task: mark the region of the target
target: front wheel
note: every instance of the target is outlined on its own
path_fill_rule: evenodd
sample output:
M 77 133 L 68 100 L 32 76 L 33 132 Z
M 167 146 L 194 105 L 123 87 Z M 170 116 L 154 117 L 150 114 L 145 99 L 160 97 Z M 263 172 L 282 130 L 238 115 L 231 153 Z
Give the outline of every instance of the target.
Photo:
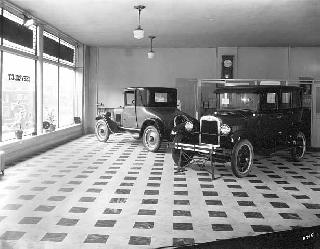
M 181 156 L 181 160 L 180 158 L 180 154 L 181 150 L 180 149 L 172 148 L 172 152 L 171 150 L 173 160 L 175 164 L 176 165 L 180 167 L 184 167 L 185 166 L 191 161 L 194 154 L 193 152 L 189 151 L 184 151 L 183 155 L 182 153 Z M 182 141 L 182 137 L 184 137 L 180 134 L 179 134 L 174 137 L 173 142 L 174 145 L 179 143 Z M 179 164 L 180 161 L 180 166 Z
M 253 148 L 252 144 L 247 139 L 243 139 L 236 143 L 232 151 L 231 160 L 231 167 L 234 174 L 236 176 L 240 178 L 247 176 L 248 176 L 253 166 L 253 159 L 254 155 Z
M 305 153 L 306 149 L 306 140 L 305 136 L 302 132 L 298 132 L 298 133 L 295 138 L 295 143 L 291 149 L 291 156 L 294 161 L 300 161 L 303 157 Z
M 161 144 L 161 138 L 159 130 L 154 126 L 153 125 L 146 127 L 146 128 L 143 133 L 143 143 L 145 147 L 146 148 L 150 151 L 152 152 L 156 152 L 159 148 Z
M 106 142 L 108 140 L 110 135 L 110 131 L 108 126 L 105 120 L 101 119 L 97 121 L 95 127 L 95 131 L 97 139 L 101 142 Z

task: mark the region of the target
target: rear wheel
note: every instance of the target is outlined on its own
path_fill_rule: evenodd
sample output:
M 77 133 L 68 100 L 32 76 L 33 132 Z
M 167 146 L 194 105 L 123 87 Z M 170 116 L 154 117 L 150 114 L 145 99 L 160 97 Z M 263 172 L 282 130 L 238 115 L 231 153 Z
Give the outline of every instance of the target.
M 105 120 L 102 119 L 97 121 L 95 127 L 95 131 L 97 139 L 101 142 L 105 142 L 109 139 L 110 133 L 109 127 L 108 126 Z
M 192 159 L 194 153 L 189 151 L 184 151 L 184 152 L 181 156 L 181 160 L 180 164 L 179 166 L 180 157 L 180 151 L 182 150 L 178 149 L 172 148 L 172 152 L 171 150 L 173 160 L 175 164 L 175 165 L 182 167 L 186 166 Z M 179 134 L 174 137 L 173 142 L 175 144 L 179 143 L 182 141 L 182 137 L 184 137 L 180 134 Z
M 150 151 L 152 152 L 156 152 L 159 148 L 161 144 L 161 138 L 159 130 L 155 127 L 155 126 L 151 125 L 147 127 L 146 128 L 143 133 L 143 143 L 146 148 Z
M 306 140 L 305 136 L 302 132 L 298 132 L 298 133 L 295 138 L 295 143 L 291 149 L 291 156 L 294 161 L 300 161 L 303 157 L 305 153 L 306 149 Z
M 253 148 L 252 144 L 247 139 L 243 139 L 236 143 L 232 151 L 231 160 L 231 167 L 234 174 L 236 176 L 240 178 L 247 176 L 250 172 L 253 166 L 253 156 L 254 158 Z

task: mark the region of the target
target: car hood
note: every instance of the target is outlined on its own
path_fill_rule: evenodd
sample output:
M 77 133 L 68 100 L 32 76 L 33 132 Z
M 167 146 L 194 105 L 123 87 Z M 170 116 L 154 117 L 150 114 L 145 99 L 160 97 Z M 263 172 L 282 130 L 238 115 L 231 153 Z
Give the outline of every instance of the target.
M 253 113 L 252 111 L 234 110 L 222 110 L 218 111 L 213 115 L 221 119 L 222 123 L 227 124 L 230 126 L 240 125 L 245 124 L 250 117 L 252 117 Z
M 174 107 L 161 107 L 163 108 L 155 107 L 149 107 L 147 110 L 157 116 L 161 119 L 166 120 L 173 120 L 174 117 L 178 115 L 184 115 L 191 119 L 193 118 L 189 116 L 189 115 L 181 111 Z

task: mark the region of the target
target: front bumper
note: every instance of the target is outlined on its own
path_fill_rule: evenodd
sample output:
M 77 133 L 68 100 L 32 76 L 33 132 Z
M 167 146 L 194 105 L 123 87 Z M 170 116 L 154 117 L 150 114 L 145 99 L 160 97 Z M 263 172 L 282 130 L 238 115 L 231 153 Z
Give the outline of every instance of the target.
M 202 144 L 179 143 L 178 143 L 171 143 L 170 147 L 174 149 L 182 150 L 186 152 L 188 152 L 187 151 L 199 156 L 208 156 L 211 154 L 213 158 L 217 160 L 217 161 L 224 162 L 230 161 L 231 155 L 231 150 L 229 149 L 225 149 L 220 147 L 220 145 Z

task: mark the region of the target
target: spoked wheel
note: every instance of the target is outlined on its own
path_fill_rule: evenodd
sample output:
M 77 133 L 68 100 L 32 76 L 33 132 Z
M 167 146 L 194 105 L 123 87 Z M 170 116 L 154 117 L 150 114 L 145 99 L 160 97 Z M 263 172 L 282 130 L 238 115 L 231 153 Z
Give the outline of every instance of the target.
M 240 140 L 234 147 L 232 152 L 231 161 L 231 167 L 234 174 L 236 176 L 240 178 L 247 176 L 250 172 L 253 166 L 253 159 L 254 155 L 253 151 L 253 147 L 251 143 L 248 140 L 244 139 L 245 140 Z
M 303 157 L 305 153 L 306 149 L 306 140 L 305 136 L 302 132 L 298 132 L 298 133 L 295 139 L 295 143 L 291 149 L 291 156 L 294 161 L 300 161 Z
M 150 151 L 152 152 L 156 152 L 159 148 L 161 144 L 161 138 L 160 133 L 156 127 L 151 125 L 151 126 L 146 127 L 143 134 L 143 143 L 146 148 Z
M 105 142 L 109 139 L 110 133 L 109 127 L 105 121 L 101 119 L 97 121 L 95 127 L 95 131 L 97 139 L 101 142 Z
M 180 159 L 180 154 L 181 150 L 180 149 L 172 148 L 172 152 L 171 150 L 173 160 L 175 164 L 175 165 L 182 167 L 186 166 L 192 159 L 194 154 L 193 152 L 189 151 L 184 151 L 181 155 L 181 162 Z M 180 134 L 179 134 L 175 136 L 173 142 L 175 144 L 180 143 L 182 139 L 182 135 Z M 180 165 L 179 166 L 179 161 L 180 161 Z

